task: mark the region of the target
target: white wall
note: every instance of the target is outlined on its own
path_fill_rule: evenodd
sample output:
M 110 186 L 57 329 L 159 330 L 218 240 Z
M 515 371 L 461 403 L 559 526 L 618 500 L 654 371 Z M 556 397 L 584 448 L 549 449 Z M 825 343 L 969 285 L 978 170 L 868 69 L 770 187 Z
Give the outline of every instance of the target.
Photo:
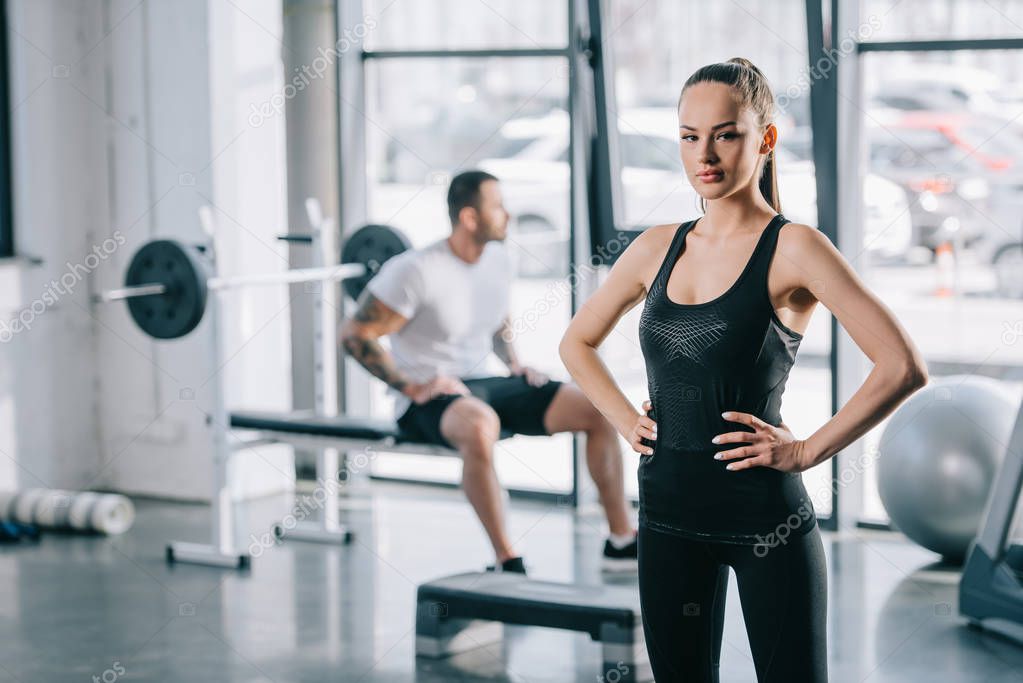
M 89 482 L 98 472 L 100 455 L 95 397 L 96 382 L 94 325 L 88 301 L 88 280 L 77 280 L 73 272 L 61 294 L 54 295 L 50 283 L 84 260 L 94 244 L 109 232 L 109 187 L 105 167 L 108 119 L 104 112 L 104 64 L 80 58 L 102 35 L 103 22 L 98 2 L 62 3 L 22 1 L 9 3 L 14 215 L 18 253 L 42 258 L 42 265 L 32 266 L 25 260 L 5 261 L 0 267 L 0 315 L 7 324 L 0 351 L 0 488 L 9 489 L 33 486 L 78 486 Z M 19 316 L 29 323 L 23 330 L 10 324 L 10 318 Z
M 46 284 L 111 235 L 122 243 L 88 278 L 0 348 L 0 450 L 0 489 L 37 485 L 111 489 L 189 499 L 207 499 L 211 466 L 211 438 L 204 414 L 211 408 L 213 377 L 224 378 L 229 405 L 286 409 L 290 404 L 287 298 L 283 292 L 263 290 L 225 297 L 223 364 L 214 364 L 208 321 L 186 338 L 159 343 L 139 333 L 121 305 L 91 305 L 87 290 L 118 286 L 133 251 L 154 236 L 197 242 L 203 239 L 196 211 L 202 204 L 216 207 L 221 274 L 286 269 L 286 251 L 272 239 L 282 229 L 284 210 L 283 118 L 269 119 L 256 128 L 247 121 L 250 101 L 263 101 L 280 88 L 280 0 L 246 3 L 244 14 L 226 0 L 119 0 L 13 0 L 10 5 L 14 119 L 15 249 L 44 258 L 43 266 L 32 268 L 19 262 L 0 266 L 3 309 L 14 311 L 41 295 Z M 250 495 L 289 488 L 294 480 L 289 451 L 262 449 L 239 460 L 238 494 Z

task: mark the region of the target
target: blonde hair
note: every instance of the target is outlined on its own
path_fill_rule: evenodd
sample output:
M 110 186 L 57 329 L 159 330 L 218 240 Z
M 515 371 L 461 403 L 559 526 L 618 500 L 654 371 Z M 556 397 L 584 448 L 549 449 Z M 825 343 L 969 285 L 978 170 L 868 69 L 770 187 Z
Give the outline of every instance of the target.
M 760 70 L 750 61 L 741 57 L 733 57 L 725 62 L 710 64 L 702 67 L 692 74 L 682 87 L 676 110 L 681 106 L 682 98 L 688 88 L 700 82 L 716 82 L 731 86 L 735 91 L 741 106 L 750 108 L 754 113 L 759 127 L 764 130 L 768 124 L 773 123 L 775 102 L 769 82 Z M 774 149 L 767 156 L 760 173 L 759 187 L 764 197 L 778 213 L 782 211 L 777 187 L 777 176 Z M 701 211 L 706 211 L 706 200 L 700 197 Z

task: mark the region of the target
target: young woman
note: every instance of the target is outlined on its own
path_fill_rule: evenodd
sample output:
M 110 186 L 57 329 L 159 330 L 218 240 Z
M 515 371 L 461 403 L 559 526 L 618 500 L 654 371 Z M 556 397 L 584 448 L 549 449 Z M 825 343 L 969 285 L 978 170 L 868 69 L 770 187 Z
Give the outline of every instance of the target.
M 647 649 L 656 681 L 717 681 L 729 566 L 735 571 L 744 619 L 759 681 L 827 681 L 827 575 L 821 535 L 800 473 L 828 459 L 873 427 L 928 380 L 920 354 L 890 310 L 871 293 L 832 243 L 814 227 L 788 221 L 780 212 L 773 152 L 779 135 L 772 121 L 774 99 L 764 75 L 748 60 L 736 58 L 696 70 L 682 88 L 678 104 L 680 153 L 686 175 L 701 197 L 704 215 L 677 225 L 659 225 L 643 231 L 616 261 L 604 283 L 575 315 L 560 345 L 560 354 L 576 383 L 640 455 L 639 585 Z M 796 439 L 780 416 L 782 392 L 815 304 L 822 302 L 875 365 L 863 384 L 835 416 L 806 439 Z M 649 399 L 638 412 L 608 373 L 596 350 L 624 313 L 643 301 L 639 333 L 648 376 Z

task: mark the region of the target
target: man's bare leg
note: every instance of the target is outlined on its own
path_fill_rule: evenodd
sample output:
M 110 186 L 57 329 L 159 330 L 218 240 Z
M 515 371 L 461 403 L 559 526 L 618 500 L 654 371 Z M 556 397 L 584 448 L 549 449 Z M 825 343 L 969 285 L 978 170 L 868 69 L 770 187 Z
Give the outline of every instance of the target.
M 503 492 L 494 468 L 494 448 L 500 433 L 500 421 L 498 415 L 487 403 L 473 396 L 462 396 L 451 403 L 443 412 L 440 424 L 440 431 L 460 452 L 463 458 L 462 487 L 486 532 L 494 549 L 498 564 L 516 556 L 506 532 Z
M 550 434 L 567 431 L 582 431 L 586 433 L 586 456 L 588 469 L 599 493 L 600 500 L 604 508 L 611 534 L 625 536 L 633 531 L 628 515 L 624 490 L 623 460 L 616 430 L 594 406 L 578 387 L 572 383 L 564 383 L 557 390 L 544 416 L 544 426 Z

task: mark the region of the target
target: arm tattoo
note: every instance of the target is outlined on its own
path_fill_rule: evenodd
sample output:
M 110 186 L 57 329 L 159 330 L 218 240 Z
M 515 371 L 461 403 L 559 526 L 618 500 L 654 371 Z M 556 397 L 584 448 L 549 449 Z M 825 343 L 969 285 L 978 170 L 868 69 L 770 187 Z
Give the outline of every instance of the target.
M 343 339 L 343 345 L 346 351 L 369 372 L 400 392 L 409 384 L 409 379 L 397 368 L 390 353 L 375 339 L 369 339 L 347 334 Z M 376 322 L 382 319 L 385 314 L 378 304 L 377 299 L 366 290 L 360 298 L 359 307 L 354 317 L 358 322 Z
M 511 342 L 512 336 L 512 332 L 508 318 L 505 318 L 501 327 L 493 334 L 493 349 L 495 354 L 511 369 L 518 365 L 518 361 L 517 356 Z

